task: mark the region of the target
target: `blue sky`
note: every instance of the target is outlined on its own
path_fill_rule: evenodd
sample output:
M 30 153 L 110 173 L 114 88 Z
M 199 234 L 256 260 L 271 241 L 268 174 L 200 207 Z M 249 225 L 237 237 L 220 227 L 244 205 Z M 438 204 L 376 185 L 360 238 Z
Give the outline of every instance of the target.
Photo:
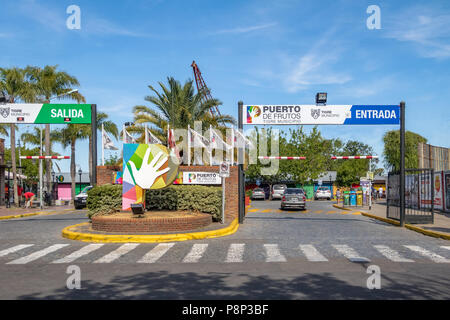
M 450 1 L 366 1 L 362 0 L 306 1 L 130 1 L 72 1 L 2 0 L 0 26 L 0 66 L 5 67 L 33 65 L 40 66 L 59 64 L 59 68 L 77 77 L 81 84 L 80 92 L 121 127 L 124 122 L 134 120 L 131 111 L 134 105 L 146 104 L 143 98 L 151 93 L 147 87 L 172 76 L 183 82 L 193 78 L 191 62 L 196 61 L 213 96 L 222 101 L 221 112 L 237 117 L 237 102 L 242 99 L 245 104 L 314 104 L 315 92 L 328 92 L 328 104 L 397 104 L 402 100 L 406 101 L 406 129 L 424 135 L 432 145 L 450 147 L 450 89 Z M 320 126 L 323 135 L 328 138 L 355 139 L 370 144 L 381 157 L 383 147 L 382 136 L 386 131 L 399 128 L 395 126 Z M 70 30 L 66 27 L 67 7 L 74 4 L 81 8 L 81 30 Z M 381 10 L 381 29 L 369 30 L 366 25 L 368 5 L 378 5 Z M 79 142 L 76 162 L 87 172 L 87 142 Z M 61 161 L 62 171 L 69 171 L 69 162 Z M 69 154 L 70 150 L 57 149 L 60 154 Z M 22 126 L 22 133 L 31 127 Z

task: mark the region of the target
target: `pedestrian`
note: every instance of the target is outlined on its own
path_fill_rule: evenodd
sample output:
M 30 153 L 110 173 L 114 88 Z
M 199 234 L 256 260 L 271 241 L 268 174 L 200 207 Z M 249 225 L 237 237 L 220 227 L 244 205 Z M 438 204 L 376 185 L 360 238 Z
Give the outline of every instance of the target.
M 336 194 L 337 202 L 339 202 L 340 196 L 341 194 L 340 189 L 337 189 Z
M 380 185 L 379 192 L 379 197 L 381 200 L 383 193 L 383 189 Z
M 24 192 L 24 196 L 27 201 L 26 206 L 26 208 L 28 208 L 32 206 L 32 203 L 35 198 L 35 194 L 29 191 L 25 193 Z

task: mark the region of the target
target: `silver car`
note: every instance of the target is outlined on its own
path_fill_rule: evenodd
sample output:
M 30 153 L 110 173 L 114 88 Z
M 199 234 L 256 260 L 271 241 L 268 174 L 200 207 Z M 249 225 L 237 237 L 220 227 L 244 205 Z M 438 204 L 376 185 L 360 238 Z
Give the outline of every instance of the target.
M 259 199 L 265 200 L 265 193 L 263 189 L 261 188 L 256 188 L 254 189 L 253 189 L 251 198 L 252 200 Z
M 272 200 L 275 199 L 281 199 L 284 193 L 287 188 L 287 186 L 283 184 L 276 184 L 278 185 L 273 185 L 272 192 Z
M 325 187 L 319 187 L 316 191 L 315 196 L 314 194 L 314 198 L 315 200 L 322 199 L 326 198 L 324 199 L 330 200 L 332 196 L 331 194 L 331 190 L 329 188 Z
M 281 209 L 290 208 L 297 208 L 305 210 L 306 208 L 306 196 L 304 190 L 299 188 L 287 188 L 284 193 L 281 200 Z

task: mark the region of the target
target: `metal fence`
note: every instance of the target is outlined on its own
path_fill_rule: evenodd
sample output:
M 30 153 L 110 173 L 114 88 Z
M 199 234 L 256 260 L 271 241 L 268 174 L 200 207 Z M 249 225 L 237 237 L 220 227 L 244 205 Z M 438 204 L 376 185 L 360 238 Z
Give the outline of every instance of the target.
M 434 178 L 434 169 L 405 169 L 405 223 L 416 224 L 434 223 Z M 400 172 L 391 172 L 388 174 L 387 195 L 387 218 L 394 219 L 400 221 Z

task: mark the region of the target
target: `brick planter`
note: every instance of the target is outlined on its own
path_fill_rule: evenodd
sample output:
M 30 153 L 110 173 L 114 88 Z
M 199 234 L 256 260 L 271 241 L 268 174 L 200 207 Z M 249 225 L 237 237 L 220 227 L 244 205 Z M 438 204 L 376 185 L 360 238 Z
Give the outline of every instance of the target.
M 179 217 L 147 217 L 141 218 L 126 216 L 121 217 L 120 215 L 110 216 L 96 216 L 92 217 L 92 229 L 97 231 L 112 232 L 128 232 L 132 233 L 141 232 L 145 233 L 150 232 L 166 232 L 170 231 L 179 232 L 198 229 L 205 227 L 212 223 L 212 217 L 210 214 L 196 213 L 195 215 L 189 216 L 184 215 Z

